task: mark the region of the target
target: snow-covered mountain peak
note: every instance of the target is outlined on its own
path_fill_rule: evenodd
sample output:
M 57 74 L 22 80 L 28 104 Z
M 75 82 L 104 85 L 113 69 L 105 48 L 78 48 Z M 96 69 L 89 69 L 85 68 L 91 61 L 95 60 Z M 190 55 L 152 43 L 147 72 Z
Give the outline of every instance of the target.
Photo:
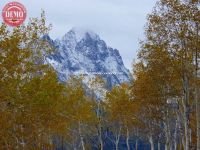
M 86 28 L 77 27 L 73 27 L 70 31 L 65 34 L 62 39 L 64 40 L 62 41 L 68 41 L 69 39 L 77 41 L 75 42 L 77 43 L 86 38 L 89 37 L 94 40 L 98 40 L 100 39 L 98 35 L 91 30 L 90 30 Z
M 57 48 L 56 53 L 50 56 L 47 60 L 53 67 L 57 72 L 60 80 L 65 81 L 72 75 L 83 75 L 87 78 L 89 78 L 100 75 L 106 82 L 109 88 L 113 86 L 124 82 L 128 82 L 131 80 L 131 76 L 129 70 L 125 68 L 121 57 L 118 50 L 107 46 L 106 42 L 100 38 L 97 34 L 89 30 L 80 28 L 73 28 L 68 32 L 59 40 L 53 41 L 49 38 L 46 38 Z

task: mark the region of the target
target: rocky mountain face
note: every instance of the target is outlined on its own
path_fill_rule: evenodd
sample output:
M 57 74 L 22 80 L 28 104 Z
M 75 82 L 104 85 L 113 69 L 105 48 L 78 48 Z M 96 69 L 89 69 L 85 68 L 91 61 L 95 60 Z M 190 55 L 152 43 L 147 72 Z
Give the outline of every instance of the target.
M 98 35 L 91 31 L 73 28 L 62 37 L 61 39 L 53 40 L 48 36 L 46 38 L 56 49 L 55 53 L 47 58 L 47 63 L 50 63 L 57 72 L 60 80 L 65 81 L 72 75 L 83 75 L 87 78 L 93 77 L 99 74 L 107 83 L 107 87 L 109 88 L 115 85 L 131 81 L 131 76 L 129 70 L 125 68 L 121 57 L 118 50 L 110 47 L 101 39 Z

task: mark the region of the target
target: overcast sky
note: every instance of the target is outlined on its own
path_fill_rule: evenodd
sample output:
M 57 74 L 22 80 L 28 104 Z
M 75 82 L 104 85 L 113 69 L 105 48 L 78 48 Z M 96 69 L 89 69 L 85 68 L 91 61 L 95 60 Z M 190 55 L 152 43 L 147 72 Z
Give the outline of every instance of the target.
M 97 0 L 16 0 L 24 4 L 27 9 L 28 13 L 28 17 L 37 17 L 41 14 L 41 9 L 45 10 L 48 22 L 52 24 L 53 28 L 50 34 L 53 39 L 61 37 L 73 27 L 82 27 L 90 29 L 99 34 L 102 39 L 105 40 L 108 45 L 119 50 L 124 62 L 125 66 L 130 69 L 133 61 L 136 57 L 139 46 L 139 40 L 142 40 L 144 36 L 144 26 L 146 22 L 146 18 L 147 14 L 151 12 L 156 2 L 156 0 Z M 2 12 L 2 9 L 6 3 L 10 2 L 10 0 L 0 0 L 0 9 Z

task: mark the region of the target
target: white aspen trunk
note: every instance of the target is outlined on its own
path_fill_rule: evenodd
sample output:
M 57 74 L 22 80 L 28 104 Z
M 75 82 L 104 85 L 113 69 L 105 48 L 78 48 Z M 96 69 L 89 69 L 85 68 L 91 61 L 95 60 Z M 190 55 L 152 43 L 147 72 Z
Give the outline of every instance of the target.
M 161 150 L 161 146 L 160 141 L 162 134 L 161 136 L 161 132 L 158 137 L 157 149 L 160 150 Z
M 138 140 L 136 138 L 135 146 L 135 150 L 138 150 Z
M 121 128 L 120 126 L 119 131 L 116 136 L 115 143 L 116 150 L 120 149 L 118 147 L 121 134 Z
M 79 133 L 81 142 L 82 150 L 85 150 L 85 145 L 84 140 L 81 129 L 81 124 L 79 120 Z
M 183 90 L 184 98 L 182 98 L 183 113 L 183 117 L 184 133 L 184 150 L 189 150 L 189 110 L 188 112 L 189 108 L 189 103 L 188 105 L 189 99 L 189 80 L 187 76 L 187 72 L 185 71 L 183 73 L 183 79 L 182 77 L 183 83 Z M 188 64 L 186 60 L 182 60 L 185 62 L 182 62 L 182 69 L 185 70 L 187 70 L 187 66 Z M 185 51 L 185 58 L 187 58 L 187 55 Z
M 171 144 L 170 140 L 171 136 L 169 124 L 168 115 L 168 111 L 167 109 L 166 120 L 165 118 L 166 122 L 164 122 L 165 133 L 166 141 L 165 146 L 165 150 L 170 150 L 171 148 Z
M 195 91 L 195 95 L 196 111 L 196 124 L 197 128 L 196 126 L 197 132 L 196 134 L 197 138 L 197 150 L 200 150 L 200 106 L 199 93 L 198 82 L 197 83 L 198 79 L 198 72 L 199 68 L 198 57 L 198 49 L 197 45 L 199 45 L 199 24 L 196 24 L 196 30 L 197 28 L 196 32 L 197 36 L 195 37 L 197 37 L 196 44 L 195 59 L 195 76 L 196 80 Z
M 138 150 L 138 139 L 136 139 L 135 146 L 135 150 Z M 139 132 L 138 134 L 138 129 L 136 127 L 136 134 L 137 138 L 138 136 Z
M 82 150 L 85 150 L 85 146 L 83 138 L 83 136 L 81 136 L 81 140 Z
M 178 124 L 178 120 L 176 120 L 175 128 L 174 137 L 174 150 L 177 150 L 177 134 Z
M 126 140 L 127 150 L 130 150 L 129 139 L 130 138 L 129 131 L 128 127 L 127 126 L 126 136 Z
M 187 108 L 185 104 L 183 105 L 184 113 L 183 117 L 184 127 L 184 150 L 189 150 L 189 130 L 188 121 L 188 117 Z
M 100 140 L 100 149 L 103 150 L 103 141 L 101 137 Z
M 118 148 L 119 143 L 119 139 L 118 138 L 115 142 L 115 150 L 119 150 L 119 146 Z
M 183 90 L 183 94 L 184 98 L 182 99 L 183 111 L 183 116 L 184 132 L 184 150 L 189 150 L 189 119 L 189 99 L 190 95 L 189 88 L 189 74 L 188 76 L 189 68 L 189 64 L 190 64 L 188 60 L 188 49 L 186 45 L 186 41 L 182 39 L 181 42 L 181 46 L 183 50 L 184 53 L 183 53 L 181 65 L 182 65 L 182 76 Z
M 100 145 L 100 150 L 103 150 L 103 145 L 102 132 L 101 118 L 100 111 L 100 102 L 98 102 L 98 105 L 97 116 L 99 120 L 99 122 L 98 129 L 99 127 L 98 131 L 99 129 L 99 134 L 98 132 L 99 136 L 98 134 Z
M 115 150 L 118 150 L 118 141 L 116 141 L 115 144 Z
M 169 135 L 166 123 L 165 124 L 165 131 L 166 141 L 165 146 L 165 150 L 169 150 Z
M 102 130 L 101 123 L 99 121 L 98 130 L 98 137 L 100 144 L 100 150 L 103 150 L 103 143 L 102 134 Z
M 154 150 L 154 143 L 152 135 L 149 136 L 149 141 L 151 146 L 151 150 Z

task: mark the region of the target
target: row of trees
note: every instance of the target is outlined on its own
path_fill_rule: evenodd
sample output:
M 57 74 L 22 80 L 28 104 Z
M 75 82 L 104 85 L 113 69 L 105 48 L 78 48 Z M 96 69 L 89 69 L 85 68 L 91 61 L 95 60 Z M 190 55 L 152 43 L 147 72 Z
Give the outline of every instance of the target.
M 45 64 L 45 57 L 54 51 L 50 44 L 43 38 L 50 30 L 51 26 L 46 26 L 44 13 L 43 12 L 40 19 L 34 18 L 29 21 L 28 25 L 10 29 L 5 24 L 1 24 L 0 29 L 0 149 L 5 149 L 9 150 L 16 149 L 22 150 L 51 149 L 61 148 L 62 149 L 81 149 L 86 150 L 94 147 L 103 149 L 106 136 L 105 135 L 106 128 L 116 127 L 111 131 L 116 134 L 115 138 L 109 137 L 115 144 L 117 149 L 123 127 L 126 127 L 127 135 L 129 134 L 129 122 L 133 122 L 135 118 L 129 121 L 128 118 L 131 114 L 132 105 L 129 105 L 129 98 L 125 90 L 128 86 L 114 88 L 113 91 L 106 96 L 108 100 L 106 103 L 97 99 L 97 92 L 103 96 L 103 89 L 105 85 L 104 81 L 99 78 L 92 79 L 89 83 L 89 90 L 83 83 L 83 77 L 73 77 L 65 83 L 59 82 L 56 74 L 52 68 Z M 129 107 L 129 113 L 126 114 L 126 107 Z M 124 103 L 120 100 L 126 100 L 123 106 L 119 106 Z M 120 116 L 119 109 L 124 112 Z M 121 97 L 112 97 L 116 94 Z M 114 113 L 118 113 L 116 119 Z M 123 95 L 120 95 L 119 91 L 121 91 Z M 116 106 L 115 101 L 118 102 Z M 118 134 L 118 128 L 120 129 Z
M 166 149 L 177 149 L 178 143 L 184 150 L 195 149 L 200 150 L 200 94 L 199 90 L 200 86 L 199 64 L 200 52 L 200 9 L 199 11 L 200 4 L 200 0 L 160 0 L 152 13 L 148 18 L 148 23 L 146 29 L 146 39 L 142 43 L 141 49 L 139 53 L 139 60 L 135 67 L 135 73 L 136 79 L 134 83 L 134 92 L 135 98 L 143 101 L 148 102 L 149 111 L 148 115 L 152 114 L 155 119 L 155 114 L 160 114 L 154 123 L 154 119 L 149 120 L 149 124 L 152 131 L 149 136 L 156 136 L 159 141 L 160 133 L 157 136 L 154 131 L 155 125 L 164 125 L 160 128 L 164 133 Z
M 148 22 L 146 28 L 146 38 L 141 44 L 137 62 L 133 67 L 133 81 L 128 84 L 123 84 L 115 87 L 110 91 L 105 92 L 106 83 L 99 77 L 90 80 L 86 87 L 83 77 L 73 77 L 65 83 L 59 82 L 56 74 L 52 68 L 45 64 L 45 57 L 54 51 L 50 44 L 41 37 L 47 34 L 51 27 L 46 25 L 43 12 L 40 19 L 30 19 L 28 25 L 10 29 L 3 23 L 0 27 L 0 149 L 54 149 L 58 148 L 63 149 L 104 149 L 107 141 L 111 142 L 116 150 L 121 149 L 122 142 L 125 138 L 126 149 L 133 149 L 133 138 L 135 142 L 134 149 L 138 149 L 138 140 L 148 141 L 151 149 L 160 149 L 164 146 L 166 150 L 179 149 L 189 150 L 192 149 L 200 150 L 200 112 L 199 89 L 200 85 L 199 74 L 199 52 L 200 48 L 199 27 L 200 17 L 199 4 L 199 0 L 160 0 L 152 13 L 148 17 Z

